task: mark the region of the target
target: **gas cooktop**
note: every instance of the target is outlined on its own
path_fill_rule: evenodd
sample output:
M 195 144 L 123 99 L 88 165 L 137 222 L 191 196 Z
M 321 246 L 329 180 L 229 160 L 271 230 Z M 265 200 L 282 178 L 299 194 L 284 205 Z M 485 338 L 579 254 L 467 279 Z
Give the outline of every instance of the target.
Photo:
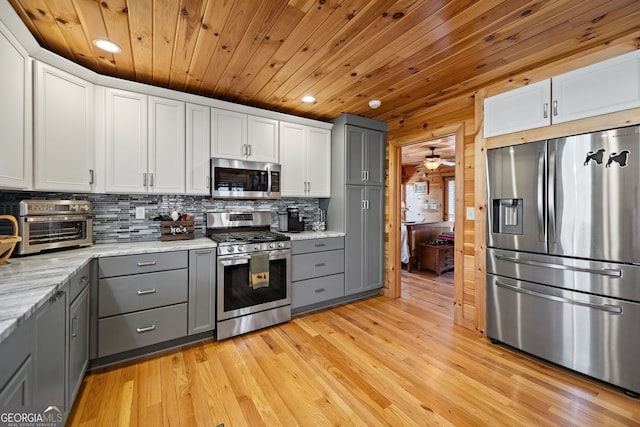
M 239 212 L 215 212 L 207 212 L 207 228 L 206 233 L 209 238 L 218 243 L 218 254 L 248 253 L 252 252 L 287 249 L 291 247 L 290 237 L 270 230 L 271 212 L 267 211 Z

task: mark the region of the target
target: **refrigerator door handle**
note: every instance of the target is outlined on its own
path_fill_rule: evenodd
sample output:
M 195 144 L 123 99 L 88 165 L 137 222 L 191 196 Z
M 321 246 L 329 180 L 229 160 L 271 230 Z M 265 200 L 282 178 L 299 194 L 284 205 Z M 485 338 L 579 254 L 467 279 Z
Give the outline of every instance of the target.
M 544 217 L 544 158 L 545 156 L 543 152 L 540 152 L 538 159 L 537 184 L 537 216 L 539 241 L 544 242 L 545 240 Z
M 585 302 L 553 295 L 546 294 L 515 286 L 498 281 L 494 281 L 496 285 L 519 293 L 542 298 L 559 302 L 567 303 L 604 311 L 616 314 L 622 314 L 622 307 L 620 306 L 605 304 L 598 304 Z
M 622 270 L 604 269 L 594 269 L 557 264 L 554 264 L 522 259 L 496 254 L 495 258 L 499 260 L 532 266 L 573 271 L 613 277 L 622 277 Z
M 556 216 L 555 207 L 556 189 L 555 191 L 556 180 L 555 176 L 556 152 L 555 147 L 549 149 L 549 167 L 548 172 L 549 176 L 548 189 L 548 207 L 549 243 L 556 243 Z

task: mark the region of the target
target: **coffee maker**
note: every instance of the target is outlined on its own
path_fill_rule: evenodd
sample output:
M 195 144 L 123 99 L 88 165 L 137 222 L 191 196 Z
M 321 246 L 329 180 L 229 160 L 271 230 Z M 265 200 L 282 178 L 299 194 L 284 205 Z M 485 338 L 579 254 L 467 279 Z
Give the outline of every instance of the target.
M 288 232 L 299 232 L 304 231 L 304 220 L 300 216 L 299 208 L 295 207 L 290 207 L 292 208 L 287 208 L 287 228 Z

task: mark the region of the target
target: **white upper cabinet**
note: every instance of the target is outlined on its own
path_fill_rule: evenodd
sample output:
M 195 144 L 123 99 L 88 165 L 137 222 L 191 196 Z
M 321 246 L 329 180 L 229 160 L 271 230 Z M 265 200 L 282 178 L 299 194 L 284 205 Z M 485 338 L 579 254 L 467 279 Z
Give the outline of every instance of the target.
M 211 111 L 211 156 L 219 158 L 244 159 L 247 145 L 247 116 L 246 114 L 212 108 Z
M 148 174 L 148 191 L 152 193 L 165 194 L 185 194 L 185 102 L 155 97 L 149 97 L 149 113 Z
M 280 161 L 282 169 L 281 188 L 281 194 L 285 197 L 330 197 L 331 171 L 331 135 L 329 130 L 284 122 L 280 122 Z
M 94 88 L 93 84 L 43 63 L 37 61 L 36 66 L 35 93 L 34 142 L 35 156 L 35 190 L 91 192 L 94 181 L 95 165 Z
M 192 104 L 186 104 L 186 193 L 194 195 L 206 195 L 210 194 L 210 145 L 211 141 L 210 108 L 203 106 Z
M 280 143 L 281 183 L 281 195 L 284 197 L 302 197 L 306 196 L 308 145 L 306 138 L 306 126 L 284 122 L 280 122 Z
M 216 109 L 211 109 L 211 157 L 268 162 L 278 162 L 278 149 L 279 145 L 278 134 L 278 121 L 231 111 Z
M 106 183 L 106 191 L 110 193 L 125 194 L 146 193 L 148 184 L 147 167 L 148 150 L 147 145 L 147 96 L 131 92 L 116 89 L 106 88 L 105 95 L 105 119 Z
M 31 115 L 32 109 L 31 63 L 26 52 L 6 29 L 0 23 L 0 89 L 0 142 L 0 188 L 27 190 L 32 188 L 32 146 Z
M 254 116 L 248 116 L 248 130 L 247 153 L 246 158 L 247 160 L 278 163 L 279 159 L 279 125 L 277 120 Z
M 552 123 L 559 123 L 640 107 L 640 51 L 634 51 L 627 54 L 561 75 L 553 78 L 552 91 Z
M 489 137 L 611 113 L 628 109 L 640 107 L 640 51 L 636 50 L 627 54 L 585 67 L 533 84 L 485 99 L 484 104 L 484 136 Z
M 331 189 L 331 130 L 309 127 L 308 170 L 307 176 L 309 181 L 307 192 L 309 197 L 330 197 Z
M 551 79 L 538 82 L 488 98 L 484 99 L 484 136 L 488 137 L 551 125 L 550 113 Z

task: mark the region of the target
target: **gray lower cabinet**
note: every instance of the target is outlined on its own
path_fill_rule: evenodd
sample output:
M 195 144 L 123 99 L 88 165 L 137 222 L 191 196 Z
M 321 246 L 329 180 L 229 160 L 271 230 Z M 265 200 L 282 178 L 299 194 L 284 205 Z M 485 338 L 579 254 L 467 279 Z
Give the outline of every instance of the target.
M 23 323 L 4 340 L 0 344 L 0 408 L 16 408 L 28 406 L 32 405 L 33 395 L 33 366 L 31 352 L 33 333 L 33 320 L 31 318 Z
M 72 302 L 69 308 L 69 330 L 68 334 L 69 340 L 68 373 L 67 388 L 67 394 L 68 410 L 70 410 L 81 385 L 85 373 L 88 366 L 89 356 L 89 299 L 90 287 L 88 281 L 85 286 Z
M 291 272 L 292 282 L 291 297 L 292 311 L 297 312 L 303 311 L 305 307 L 317 308 L 324 304 L 321 304 L 344 296 L 344 237 L 337 237 L 294 241 L 292 243 L 292 263 Z
M 384 187 L 356 186 L 347 185 L 345 192 L 345 198 L 346 216 L 349 229 L 345 239 L 346 263 L 345 294 L 347 295 L 383 287 L 384 264 Z
M 66 364 L 67 344 L 66 337 L 68 304 L 67 306 L 68 287 L 65 287 L 49 300 L 49 302 L 35 313 L 34 318 L 35 323 L 34 342 L 32 353 L 34 372 L 34 391 L 33 406 L 44 408 L 55 406 L 62 411 L 67 410 L 65 403 L 66 397 Z
M 60 412 L 52 415 L 61 422 L 69 412 L 82 381 L 88 362 L 88 334 L 90 278 L 91 265 L 89 264 L 77 273 L 51 298 L 29 318 L 20 325 L 0 346 L 0 407 L 14 408 L 26 406 L 42 411 L 54 405 Z
M 191 335 L 203 332 L 213 331 L 215 329 L 216 273 L 216 256 L 215 249 L 210 249 L 193 250 L 189 251 L 189 271 L 188 308 L 188 334 Z
M 186 335 L 187 303 L 178 304 L 100 319 L 98 326 L 99 333 L 98 340 L 99 357 L 111 355 L 182 337 Z
M 187 336 L 188 266 L 188 251 L 177 251 L 136 255 L 130 255 L 100 258 L 99 263 L 97 341 L 97 357 L 104 357 Z

